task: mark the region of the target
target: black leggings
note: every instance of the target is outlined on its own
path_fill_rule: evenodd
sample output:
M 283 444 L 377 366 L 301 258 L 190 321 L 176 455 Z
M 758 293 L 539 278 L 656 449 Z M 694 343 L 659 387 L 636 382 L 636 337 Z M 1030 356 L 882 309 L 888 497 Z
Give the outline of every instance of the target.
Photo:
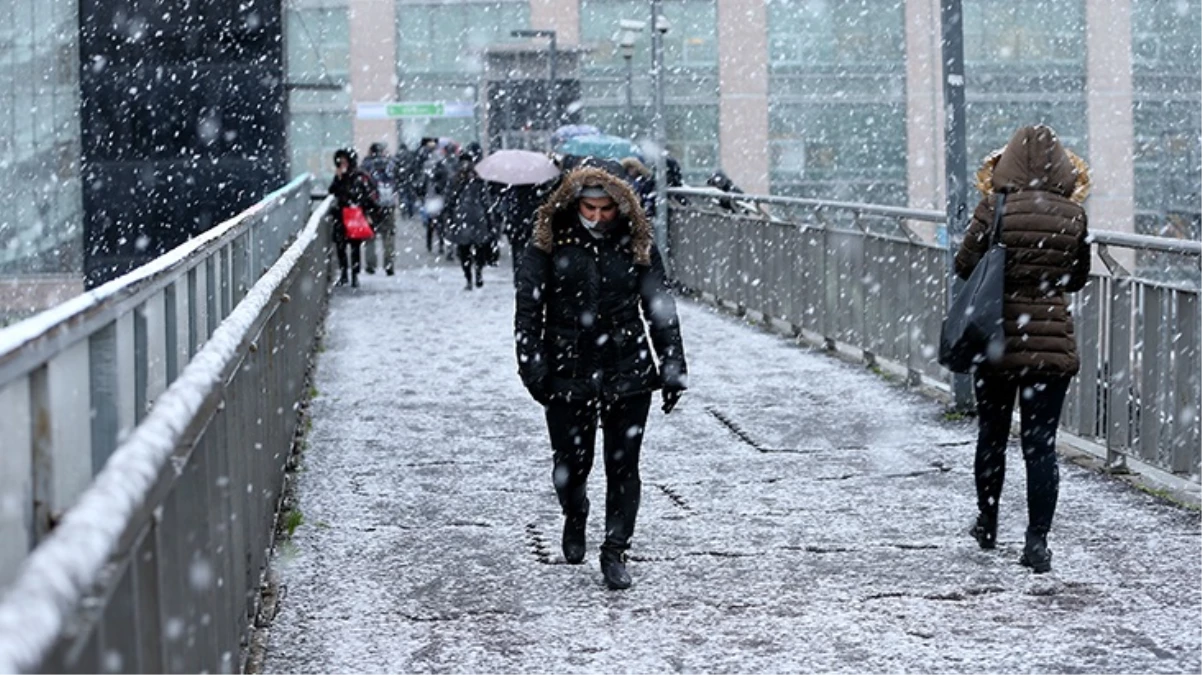
M 1071 376 L 978 374 L 975 379 L 979 431 L 974 469 L 979 511 L 996 516 L 1004 482 L 1006 449 L 1015 399 L 1018 393 L 1021 416 L 1021 443 L 1027 474 L 1028 531 L 1045 535 L 1050 531 L 1058 499 L 1059 478 L 1055 442 L 1059 419 Z
M 554 469 L 552 477 L 559 501 L 565 515 L 586 513 L 588 509 L 587 480 L 594 461 L 594 448 L 598 419 L 603 429 L 604 461 L 607 481 L 606 498 L 606 537 L 601 549 L 621 552 L 629 548 L 640 502 L 641 484 L 638 463 L 651 397 L 650 392 L 621 398 L 614 402 L 598 405 L 597 401 L 575 402 L 553 401 L 546 409 L 546 417 L 553 450 Z

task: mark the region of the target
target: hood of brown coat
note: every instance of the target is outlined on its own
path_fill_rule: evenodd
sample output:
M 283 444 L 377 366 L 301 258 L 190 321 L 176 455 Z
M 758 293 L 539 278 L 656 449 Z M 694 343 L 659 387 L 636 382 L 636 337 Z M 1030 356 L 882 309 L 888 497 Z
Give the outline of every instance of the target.
M 602 169 L 591 166 L 574 170 L 567 174 L 559 186 L 539 209 L 532 237 L 532 245 L 550 254 L 553 250 L 556 221 L 563 222 L 562 214 L 570 211 L 571 218 L 567 222 L 576 223 L 577 204 L 584 186 L 600 186 L 618 205 L 620 216 L 629 223 L 631 240 L 630 244 L 636 265 L 650 265 L 650 252 L 652 240 L 650 225 L 640 205 L 639 199 L 626 182 Z
M 1043 125 L 1021 127 L 1004 148 L 995 151 L 986 157 L 976 176 L 978 189 L 986 196 L 997 191 L 1012 192 L 1028 189 L 1046 190 L 1069 198 L 1081 204 L 1088 195 L 1090 188 L 1089 166 L 1082 159 L 1062 145 L 1051 128 Z

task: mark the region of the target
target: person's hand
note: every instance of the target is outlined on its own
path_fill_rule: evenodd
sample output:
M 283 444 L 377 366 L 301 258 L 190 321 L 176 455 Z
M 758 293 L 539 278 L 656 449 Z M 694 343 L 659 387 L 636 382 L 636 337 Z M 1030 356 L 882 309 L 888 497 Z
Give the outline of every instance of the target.
M 685 390 L 677 387 L 665 386 L 662 391 L 662 397 L 663 403 L 661 408 L 664 414 L 669 414 L 676 406 Z

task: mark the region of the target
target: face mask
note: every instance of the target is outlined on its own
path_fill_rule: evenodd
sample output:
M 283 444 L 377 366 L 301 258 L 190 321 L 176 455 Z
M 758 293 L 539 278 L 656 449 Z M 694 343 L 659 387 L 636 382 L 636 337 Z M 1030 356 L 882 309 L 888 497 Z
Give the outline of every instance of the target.
M 579 221 L 582 226 L 591 231 L 596 229 L 600 221 L 595 221 L 585 218 L 582 214 L 578 214 Z

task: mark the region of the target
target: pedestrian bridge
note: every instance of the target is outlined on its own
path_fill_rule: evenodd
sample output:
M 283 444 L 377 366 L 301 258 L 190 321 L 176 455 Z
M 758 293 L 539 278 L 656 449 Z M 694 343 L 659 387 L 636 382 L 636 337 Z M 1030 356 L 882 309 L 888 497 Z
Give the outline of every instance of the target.
M 1176 256 L 1197 267 L 1198 244 L 1098 232 L 1094 243 L 1105 265 L 1075 302 L 1083 364 L 1063 416 L 1061 501 L 1051 539 L 1054 573 L 1035 577 L 1017 564 L 1025 521 L 1024 476 L 1015 440 L 996 551 L 980 551 L 966 532 L 974 511 L 972 461 L 975 426 L 945 404 L 955 385 L 933 359 L 947 283 L 945 251 L 918 237 L 916 223 L 943 219 L 937 212 L 756 196 L 729 211 L 703 191 L 677 190 L 669 224 L 671 274 L 687 296 L 679 306 L 693 387 L 670 417 L 652 413 L 642 459 L 643 503 L 632 552 L 633 590 L 605 591 L 594 555 L 582 566 L 563 565 L 542 410 L 525 396 L 512 361 L 512 288 L 506 268 L 489 269 L 484 289 L 464 293 L 458 266 L 426 253 L 416 224 L 401 225 L 397 277 L 364 277 L 360 289 L 332 288 L 325 201 L 311 201 L 305 176 L 214 230 L 145 267 L 0 333 L 0 389 L 4 442 L 0 465 L 0 671 L 228 671 L 575 672 L 614 671 L 1198 671 L 1202 664 L 1199 525 L 1199 323 L 1197 287 L 1133 277 L 1120 262 L 1136 255 Z M 603 499 L 603 467 L 590 485 L 596 505 Z M 594 516 L 589 545 L 600 543 L 602 524 Z

